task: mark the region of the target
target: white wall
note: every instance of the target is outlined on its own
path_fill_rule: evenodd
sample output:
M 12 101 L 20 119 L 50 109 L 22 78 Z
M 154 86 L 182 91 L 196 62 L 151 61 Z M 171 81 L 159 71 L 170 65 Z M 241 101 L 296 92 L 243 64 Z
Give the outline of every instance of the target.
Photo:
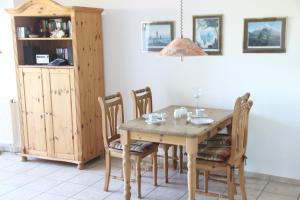
M 76 5 L 102 7 L 106 9 L 103 17 L 104 35 L 106 94 L 118 91 L 123 92 L 127 117 L 131 116 L 131 102 L 129 96 L 130 90 L 143 87 L 147 85 L 152 87 L 154 98 L 154 105 L 156 109 L 172 104 L 193 104 L 191 87 L 196 86 L 201 86 L 205 92 L 201 103 L 206 106 L 226 108 L 233 108 L 235 98 L 247 91 L 251 92 L 255 104 L 251 113 L 247 169 L 249 171 L 257 172 L 292 178 L 300 179 L 299 143 L 300 139 L 300 95 L 299 90 L 300 80 L 299 76 L 300 72 L 299 52 L 300 38 L 300 0 L 253 0 L 249 1 L 241 0 L 212 0 L 208 1 L 200 0 L 184 0 L 184 35 L 192 38 L 192 15 L 224 14 L 224 56 L 215 56 L 191 58 L 186 58 L 183 63 L 173 58 L 162 58 L 155 54 L 141 53 L 141 34 L 140 23 L 144 20 L 177 20 L 179 1 L 169 0 L 109 0 L 79 0 L 75 1 L 69 0 L 59 0 L 58 2 L 68 5 Z M 247 17 L 274 17 L 277 16 L 288 16 L 287 45 L 287 54 L 242 54 L 243 19 Z
M 7 0 L 3 1 L 0 1 L 0 20 L 1 28 L 0 33 L 1 31 L 0 38 L 0 51 L 2 51 L 2 54 L 0 54 L 0 144 L 5 145 L 11 145 L 13 141 L 12 130 L 11 116 L 10 103 L 9 105 L 10 99 L 16 99 L 16 87 L 15 72 L 13 52 L 12 32 L 11 31 L 10 16 L 2 9 L 13 7 L 13 0 Z

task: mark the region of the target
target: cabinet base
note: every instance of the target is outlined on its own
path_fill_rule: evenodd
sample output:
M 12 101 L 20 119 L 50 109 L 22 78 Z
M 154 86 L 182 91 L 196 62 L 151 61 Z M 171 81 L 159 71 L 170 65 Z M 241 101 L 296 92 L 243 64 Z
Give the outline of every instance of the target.
M 21 161 L 24 162 L 28 161 L 27 157 L 25 156 L 21 156 Z
M 77 165 L 77 169 L 82 170 L 85 168 L 85 164 L 84 163 L 80 163 Z
M 97 158 L 101 158 L 102 156 L 103 155 L 99 155 L 92 158 L 85 162 L 72 160 L 61 159 L 48 157 L 43 156 L 39 156 L 26 154 L 21 154 L 21 161 L 25 162 L 26 161 L 28 160 L 28 157 L 30 157 L 42 159 L 54 161 L 64 162 L 68 163 L 72 163 L 77 165 L 77 169 L 82 170 L 85 168 L 85 164 L 90 161 Z

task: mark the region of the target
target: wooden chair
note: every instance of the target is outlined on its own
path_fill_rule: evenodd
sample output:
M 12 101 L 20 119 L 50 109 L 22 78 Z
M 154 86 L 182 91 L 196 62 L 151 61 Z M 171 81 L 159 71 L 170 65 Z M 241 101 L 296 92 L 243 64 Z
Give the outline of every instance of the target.
M 233 200 L 234 198 L 235 189 L 234 174 L 234 170 L 237 169 L 239 170 L 239 175 L 241 192 L 243 200 L 246 200 L 245 182 L 244 171 L 244 163 L 247 143 L 248 133 L 248 123 L 249 113 L 253 103 L 250 99 L 249 101 L 250 94 L 248 93 L 243 96 L 238 98 L 237 99 L 235 104 L 234 111 L 231 132 L 231 144 L 226 143 L 220 144 L 200 144 L 199 147 L 196 166 L 198 170 L 204 171 L 204 192 L 199 192 L 202 194 L 209 195 L 207 196 L 225 197 L 224 195 L 216 194 L 208 192 L 208 184 L 209 172 L 223 172 L 226 176 L 226 180 L 228 188 L 228 199 Z
M 142 117 L 142 115 L 153 112 L 153 105 L 151 89 L 147 86 L 146 88 L 138 90 L 132 90 L 132 97 L 134 105 L 134 110 L 133 115 L 134 113 L 134 118 L 138 118 Z M 179 145 L 180 153 L 179 158 L 178 160 L 177 151 L 177 145 L 160 144 L 164 151 L 164 157 L 163 155 L 164 161 L 165 181 L 167 184 L 168 182 L 168 161 L 169 159 L 173 160 L 173 167 L 175 171 L 177 168 L 177 163 L 179 160 L 179 169 L 181 174 L 183 171 L 183 147 Z M 172 157 L 168 157 L 168 151 L 171 146 L 172 146 L 173 153 Z
M 113 95 L 105 97 L 99 97 L 98 99 L 101 107 L 103 136 L 103 140 L 106 154 L 105 155 L 105 159 L 106 173 L 105 178 L 104 191 L 108 191 L 110 177 L 111 175 L 111 157 L 122 158 L 122 146 L 120 140 L 120 136 L 117 132 L 117 128 L 120 123 L 124 123 L 124 118 L 123 103 L 121 94 L 119 93 Z M 156 187 L 157 183 L 157 155 L 158 145 L 150 142 L 135 141 L 131 143 L 130 152 L 130 156 L 131 160 L 135 161 L 136 165 L 136 177 L 138 192 L 138 198 L 141 198 L 141 163 L 142 159 L 152 154 L 153 162 L 153 183 Z

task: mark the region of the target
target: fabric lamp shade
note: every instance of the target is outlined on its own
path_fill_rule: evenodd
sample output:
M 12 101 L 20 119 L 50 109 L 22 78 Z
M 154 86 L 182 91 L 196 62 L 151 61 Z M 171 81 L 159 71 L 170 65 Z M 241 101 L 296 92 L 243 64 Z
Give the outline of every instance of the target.
M 205 51 L 198 47 L 191 39 L 187 38 L 176 38 L 163 49 L 160 51 L 160 55 L 163 56 L 186 57 L 189 56 L 202 56 L 207 55 Z

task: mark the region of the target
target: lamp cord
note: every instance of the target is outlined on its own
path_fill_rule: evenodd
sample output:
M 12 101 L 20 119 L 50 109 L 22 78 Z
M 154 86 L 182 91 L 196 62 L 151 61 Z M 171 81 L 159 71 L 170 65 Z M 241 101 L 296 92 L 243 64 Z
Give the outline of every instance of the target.
M 180 0 L 180 26 L 181 38 L 183 38 L 183 0 Z

